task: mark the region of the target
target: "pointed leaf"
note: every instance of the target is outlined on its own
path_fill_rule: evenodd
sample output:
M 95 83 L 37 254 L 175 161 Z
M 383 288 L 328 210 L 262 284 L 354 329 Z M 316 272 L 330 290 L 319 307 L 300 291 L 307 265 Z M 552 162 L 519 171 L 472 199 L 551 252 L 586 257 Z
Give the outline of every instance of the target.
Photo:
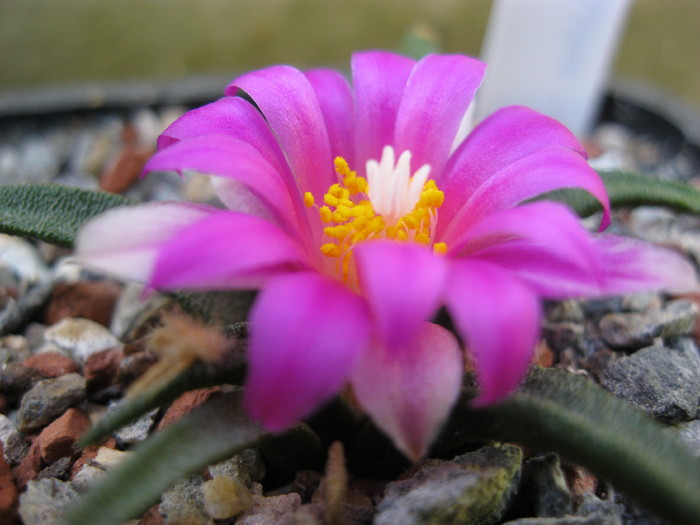
M 142 514 L 157 501 L 160 495 L 177 481 L 210 465 L 223 460 L 242 450 L 253 446 L 266 436 L 264 429 L 244 416 L 239 392 L 215 395 L 202 405 L 180 420 L 167 427 L 133 449 L 133 455 L 109 472 L 104 481 L 89 491 L 65 517 L 67 523 L 73 525 L 117 525 Z
M 618 172 L 599 172 L 609 196 L 612 208 L 631 207 L 644 205 L 657 206 L 664 206 L 682 212 L 700 214 L 700 190 L 689 185 L 671 181 L 658 179 L 645 174 Z M 600 210 L 600 206 L 594 198 L 584 191 L 567 189 L 546 193 L 534 200 L 548 199 L 563 202 L 571 207 L 582 216 L 588 216 Z
M 455 433 L 467 439 L 491 439 L 518 443 L 532 449 L 556 452 L 569 461 L 585 467 L 660 516 L 678 524 L 700 524 L 700 460 L 674 436 L 668 434 L 660 424 L 586 379 L 561 370 L 549 369 L 534 369 L 529 374 L 520 392 L 499 405 L 481 409 L 469 408 L 465 398 L 453 414 L 453 423 L 442 437 L 454 443 Z
M 134 200 L 120 195 L 55 184 L 26 184 L 22 185 L 0 185 L 0 232 L 34 238 L 50 243 L 68 247 L 73 245 L 79 229 L 87 220 L 113 207 L 135 204 Z

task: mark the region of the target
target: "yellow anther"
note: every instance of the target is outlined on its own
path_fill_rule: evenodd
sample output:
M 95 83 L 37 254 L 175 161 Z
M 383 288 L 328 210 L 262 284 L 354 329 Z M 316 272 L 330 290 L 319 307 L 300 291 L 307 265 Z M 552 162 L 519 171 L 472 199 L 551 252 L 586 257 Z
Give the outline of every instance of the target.
M 418 233 L 420 234 L 416 235 L 415 240 L 417 243 L 426 245 L 430 244 L 430 240 L 429 236 L 425 233 Z
M 438 254 L 445 254 L 447 251 L 447 247 L 446 243 L 442 242 L 438 242 L 440 243 L 435 243 L 433 246 L 433 251 Z
M 333 243 L 326 243 L 321 246 L 321 250 L 322 254 L 328 257 L 340 257 L 341 252 L 339 246 Z
M 325 256 L 337 259 L 336 268 L 340 278 L 349 283 L 354 282 L 355 277 L 353 249 L 356 244 L 370 239 L 392 239 L 398 242 L 415 242 L 419 244 L 431 246 L 434 233 L 437 210 L 443 203 L 444 195 L 433 180 L 427 180 L 421 191 L 418 201 L 410 212 L 398 218 L 377 213 L 368 197 L 370 192 L 367 179 L 360 177 L 351 169 L 343 158 L 337 157 L 334 162 L 339 182 L 332 185 L 323 197 L 324 205 L 319 208 L 319 217 L 326 226 L 323 230 L 326 242 L 321 245 L 320 251 Z M 433 252 L 441 254 L 446 253 L 447 247 L 445 243 L 436 243 L 432 246 Z M 304 205 L 312 207 L 315 201 L 312 194 L 307 192 L 304 196 Z
M 332 212 L 328 206 L 323 206 L 319 209 L 319 213 L 321 221 L 325 223 L 329 223 L 332 222 Z
M 347 175 L 351 173 L 349 166 L 347 162 L 344 158 L 340 157 L 336 157 L 334 160 L 334 166 L 337 173 L 342 176 Z

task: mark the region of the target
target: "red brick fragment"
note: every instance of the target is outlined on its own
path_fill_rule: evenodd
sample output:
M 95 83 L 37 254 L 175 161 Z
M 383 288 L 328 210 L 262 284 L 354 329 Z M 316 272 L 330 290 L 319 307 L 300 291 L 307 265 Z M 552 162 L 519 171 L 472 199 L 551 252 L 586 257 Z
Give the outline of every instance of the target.
M 159 511 L 159 505 L 155 505 L 148 510 L 144 515 L 139 522 L 139 525 L 168 525 L 164 517 Z
M 35 437 L 27 453 L 18 465 L 16 465 L 12 470 L 12 474 L 17 488 L 20 492 L 24 490 L 28 481 L 36 479 L 42 467 L 41 451 Z
M 93 391 L 105 388 L 115 383 L 120 363 L 124 355 L 120 348 L 111 348 L 94 353 L 89 356 L 84 365 L 84 375 L 87 381 L 87 386 L 88 390 Z
M 18 492 L 14 482 L 11 468 L 4 457 L 3 445 L 0 441 L 0 525 L 12 525 L 16 523 L 17 517 Z
M 159 430 L 178 420 L 195 408 L 203 403 L 213 394 L 221 390 L 218 386 L 210 388 L 195 390 L 186 392 L 177 398 L 170 406 L 162 418 L 157 428 Z
M 50 464 L 62 457 L 75 455 L 74 446 L 83 434 L 90 426 L 90 422 L 88 416 L 81 410 L 74 408 L 69 408 L 64 414 L 49 425 L 40 433 L 36 441 L 40 449 L 41 456 L 45 464 Z
M 84 318 L 94 321 L 106 327 L 110 324 L 116 301 L 121 294 L 122 286 L 114 281 L 101 281 L 93 282 L 84 281 L 75 283 L 59 283 L 53 289 L 45 315 L 45 324 L 52 325 L 67 317 Z
M 78 473 L 86 462 L 96 457 L 100 448 L 105 447 L 117 450 L 117 444 L 115 438 L 109 438 L 101 444 L 88 446 L 82 452 L 81 456 L 74 463 L 71 470 L 71 480 Z
M 53 378 L 61 376 L 68 373 L 77 373 L 80 369 L 78 364 L 70 358 L 58 352 L 46 352 L 33 355 L 23 360 L 22 363 L 26 367 L 35 369 L 44 378 Z

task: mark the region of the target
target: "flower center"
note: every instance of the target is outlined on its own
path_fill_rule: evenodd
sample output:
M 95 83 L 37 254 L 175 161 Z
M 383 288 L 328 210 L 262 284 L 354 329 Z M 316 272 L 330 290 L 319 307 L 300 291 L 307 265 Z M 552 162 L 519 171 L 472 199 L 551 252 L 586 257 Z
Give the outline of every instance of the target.
M 339 177 L 339 183 L 333 184 L 324 196 L 324 205 L 319 208 L 320 219 L 325 225 L 324 230 L 325 238 L 320 250 L 324 256 L 337 259 L 337 271 L 344 281 L 349 282 L 354 273 L 351 249 L 358 243 L 370 239 L 390 239 L 398 241 L 409 241 L 432 246 L 435 252 L 444 253 L 447 248 L 445 243 L 433 243 L 438 209 L 444 201 L 444 194 L 437 187 L 433 180 L 427 180 L 431 168 L 425 164 L 411 176 L 409 151 L 404 151 L 396 162 L 394 150 L 391 146 L 386 146 L 383 151 L 381 161 L 369 160 L 366 165 L 367 179 L 351 171 L 346 161 L 341 156 L 335 159 L 335 169 Z M 304 196 L 305 206 L 314 207 L 314 198 L 308 191 Z

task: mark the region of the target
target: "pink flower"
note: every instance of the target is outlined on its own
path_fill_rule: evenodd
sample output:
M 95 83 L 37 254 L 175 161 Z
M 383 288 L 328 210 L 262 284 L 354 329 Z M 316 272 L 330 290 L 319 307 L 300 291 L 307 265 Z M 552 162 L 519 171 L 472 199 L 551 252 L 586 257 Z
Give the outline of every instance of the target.
M 544 192 L 565 187 L 586 189 L 603 205 L 602 228 L 609 223 L 609 204 L 605 189 L 574 136 L 554 120 L 523 107 L 505 107 L 480 123 L 461 144 L 453 145 L 460 123 L 482 79 L 485 64 L 466 56 L 428 56 L 418 62 L 387 52 L 364 52 L 352 57 L 352 89 L 341 74 L 327 69 L 302 72 L 287 66 L 275 66 L 241 76 L 226 89 L 226 97 L 184 115 L 164 132 L 145 171 L 193 171 L 212 175 L 218 195 L 229 210 L 169 202 L 112 210 L 88 224 L 79 236 L 78 254 L 89 263 L 157 289 L 262 289 L 250 314 L 251 334 L 246 400 L 251 415 L 276 432 L 311 414 L 348 382 L 361 406 L 405 454 L 414 459 L 423 456 L 458 396 L 464 367 L 463 348 L 454 334 L 430 321 L 444 305 L 477 367 L 482 392 L 476 404 L 496 403 L 516 387 L 530 361 L 540 330 L 540 299 L 599 295 L 662 287 L 681 290 L 696 281 L 691 266 L 671 252 L 627 238 L 588 234 L 565 205 L 549 202 L 522 203 Z M 260 108 L 236 96 L 242 89 Z

